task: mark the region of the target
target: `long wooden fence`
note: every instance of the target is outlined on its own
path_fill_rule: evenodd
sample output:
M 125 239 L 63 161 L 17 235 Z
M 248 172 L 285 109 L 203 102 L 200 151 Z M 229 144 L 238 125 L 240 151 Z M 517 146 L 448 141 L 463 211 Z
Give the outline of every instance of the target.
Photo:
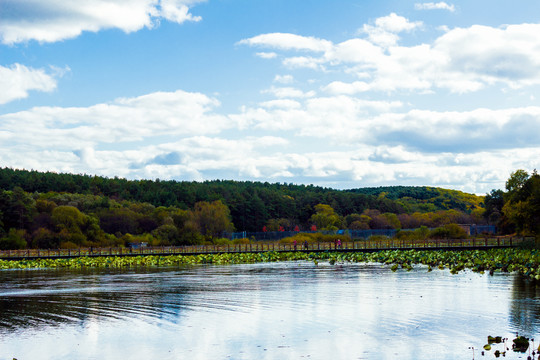
M 218 253 L 260 252 L 273 251 L 279 252 L 296 251 L 314 252 L 327 251 L 368 251 L 416 249 L 421 250 L 437 250 L 444 249 L 449 250 L 480 249 L 510 247 L 519 245 L 532 239 L 523 237 L 493 237 L 480 239 L 440 239 L 418 240 L 401 240 L 393 239 L 352 241 L 340 243 L 332 242 L 310 242 L 306 244 L 280 243 L 264 243 L 258 242 L 247 244 L 174 246 L 162 247 L 143 247 L 136 249 L 121 247 L 64 249 L 41 249 L 7 250 L 0 251 L 0 259 L 5 260 L 47 258 L 68 258 L 86 256 L 94 257 L 101 256 L 128 256 L 151 255 L 190 255 Z

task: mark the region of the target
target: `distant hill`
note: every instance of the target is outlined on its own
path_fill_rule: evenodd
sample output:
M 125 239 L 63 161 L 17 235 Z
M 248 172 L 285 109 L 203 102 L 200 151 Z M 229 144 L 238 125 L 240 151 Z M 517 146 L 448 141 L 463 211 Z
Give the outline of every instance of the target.
M 423 213 L 454 209 L 466 213 L 483 206 L 483 197 L 465 193 L 460 191 L 429 187 L 412 187 L 400 186 L 338 190 L 310 185 L 301 185 L 260 182 L 219 180 L 200 182 L 148 180 L 130 180 L 87 175 L 61 174 L 56 173 L 0 168 L 0 189 L 11 190 L 17 187 L 29 193 L 45 193 L 49 192 L 97 195 L 119 201 L 146 202 L 155 206 L 174 207 L 181 209 L 191 209 L 196 202 L 220 200 L 229 207 L 236 228 L 259 232 L 269 219 L 287 218 L 292 219 L 300 224 L 307 224 L 314 211 L 314 206 L 320 203 L 329 205 L 340 215 L 360 214 L 366 210 L 373 209 L 381 212 L 398 214 L 419 212 Z
M 395 201 L 399 204 L 408 212 L 430 212 L 440 210 L 448 210 L 453 209 L 468 212 L 477 208 L 483 208 L 484 196 L 480 196 L 459 191 L 435 187 L 419 186 L 386 186 L 384 187 L 370 187 L 348 190 L 349 192 L 386 198 Z

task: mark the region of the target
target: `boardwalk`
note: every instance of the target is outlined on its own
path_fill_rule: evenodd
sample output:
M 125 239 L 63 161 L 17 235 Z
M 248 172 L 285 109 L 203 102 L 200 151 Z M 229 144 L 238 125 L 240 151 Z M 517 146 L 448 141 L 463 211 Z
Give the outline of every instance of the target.
M 462 250 L 500 248 L 517 246 L 525 241 L 530 241 L 530 238 L 516 237 L 512 238 L 504 237 L 494 237 L 482 239 L 440 239 L 405 241 L 394 239 L 389 239 L 373 241 L 366 240 L 343 242 L 340 248 L 336 243 L 324 242 L 318 242 L 308 243 L 306 248 L 301 244 L 297 244 L 296 248 L 292 243 L 264 243 L 258 242 L 247 244 L 178 246 L 172 247 L 143 247 L 139 249 L 135 249 L 116 247 L 105 248 L 51 249 L 41 250 L 37 249 L 0 251 L 0 260 L 17 260 L 47 258 L 72 258 L 84 256 L 97 257 L 111 256 L 170 255 L 190 255 L 224 253 L 248 253 L 274 251 L 279 252 L 299 251 L 310 252 L 337 251 L 350 252 L 354 251 L 369 252 L 387 250 Z

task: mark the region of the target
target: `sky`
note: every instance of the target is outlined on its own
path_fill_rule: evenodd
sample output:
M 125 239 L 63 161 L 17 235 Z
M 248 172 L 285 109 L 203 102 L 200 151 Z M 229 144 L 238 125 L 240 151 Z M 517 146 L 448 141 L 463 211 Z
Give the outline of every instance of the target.
M 127 178 L 198 181 L 224 179 L 316 185 L 338 189 L 395 185 L 434 186 L 480 194 L 503 188 L 511 172 L 521 169 L 531 172 L 540 166 L 540 1 L 534 0 L 515 2 L 496 0 L 429 2 L 402 0 L 106 0 L 0 0 L 0 167 Z

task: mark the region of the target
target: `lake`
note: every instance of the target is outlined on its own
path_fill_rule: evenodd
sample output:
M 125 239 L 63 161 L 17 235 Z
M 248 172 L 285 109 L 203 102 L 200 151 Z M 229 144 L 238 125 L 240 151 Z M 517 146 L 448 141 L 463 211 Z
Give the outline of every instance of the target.
M 483 275 L 466 271 L 453 276 L 446 270 L 427 271 L 426 267 L 418 266 L 411 271 L 399 270 L 393 273 L 389 267 L 378 264 L 337 264 L 302 262 L 282 262 L 223 266 L 203 265 L 164 268 L 0 271 L 0 359 L 224 359 L 472 359 L 474 346 L 477 360 L 488 335 L 515 337 L 515 332 L 533 338 L 540 330 L 540 286 L 512 274 Z M 522 354 L 508 353 L 506 359 L 528 358 Z

